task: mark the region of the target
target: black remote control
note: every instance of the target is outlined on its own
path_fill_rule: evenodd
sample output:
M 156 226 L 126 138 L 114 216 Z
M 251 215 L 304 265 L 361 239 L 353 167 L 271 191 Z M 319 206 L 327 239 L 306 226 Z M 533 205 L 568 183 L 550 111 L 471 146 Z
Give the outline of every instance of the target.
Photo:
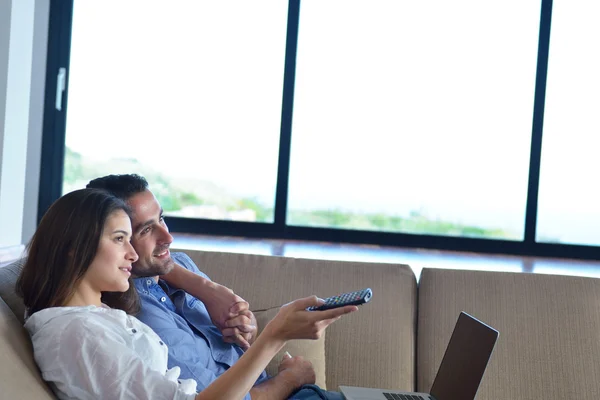
M 310 307 L 306 309 L 309 311 L 321 311 L 341 307 L 348 305 L 360 305 L 366 303 L 370 300 L 372 296 L 372 292 L 370 288 L 367 288 L 362 290 L 353 292 L 346 293 L 336 296 L 330 297 L 326 299 L 324 304 L 320 306 L 316 307 Z

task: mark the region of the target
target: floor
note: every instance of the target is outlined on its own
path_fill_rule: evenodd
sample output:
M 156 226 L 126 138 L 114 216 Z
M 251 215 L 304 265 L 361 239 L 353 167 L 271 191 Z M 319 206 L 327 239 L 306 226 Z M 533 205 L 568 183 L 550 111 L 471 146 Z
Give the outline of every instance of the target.
M 301 258 L 376 262 L 389 263 L 401 263 L 410 265 L 418 279 L 423 268 L 444 268 L 548 274 L 595 277 L 600 279 L 600 261 L 590 261 L 497 255 L 391 247 L 364 245 L 258 239 L 235 237 L 182 234 L 174 233 L 174 242 L 172 247 L 200 250 L 296 257 Z

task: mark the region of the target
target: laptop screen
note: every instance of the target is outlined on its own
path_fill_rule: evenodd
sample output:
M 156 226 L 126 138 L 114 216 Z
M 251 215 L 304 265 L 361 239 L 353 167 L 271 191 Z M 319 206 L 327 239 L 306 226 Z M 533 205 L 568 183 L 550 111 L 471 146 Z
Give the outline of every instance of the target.
M 470 400 L 474 399 L 498 337 L 497 331 L 465 313 L 461 313 L 459 317 L 430 392 L 438 400 Z

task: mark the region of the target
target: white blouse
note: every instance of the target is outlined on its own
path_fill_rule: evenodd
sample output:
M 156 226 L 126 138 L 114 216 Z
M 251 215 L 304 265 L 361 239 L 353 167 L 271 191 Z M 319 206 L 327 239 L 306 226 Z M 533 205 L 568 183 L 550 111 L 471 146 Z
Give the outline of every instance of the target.
M 90 306 L 84 307 L 57 307 L 45 309 L 30 316 L 25 323 L 25 327 L 31 335 L 35 359 L 45 381 L 49 383 L 57 396 L 62 399 L 195 399 L 196 382 L 190 379 L 178 381 L 180 371 L 178 367 L 167 370 L 168 348 L 153 330 L 137 319 L 120 310 L 103 307 Z

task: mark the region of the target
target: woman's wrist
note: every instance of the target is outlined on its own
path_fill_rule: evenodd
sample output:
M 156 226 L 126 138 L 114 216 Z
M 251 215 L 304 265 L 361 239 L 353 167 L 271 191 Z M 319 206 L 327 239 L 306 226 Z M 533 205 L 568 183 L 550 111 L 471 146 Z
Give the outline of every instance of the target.
M 268 344 L 276 348 L 275 354 L 281 350 L 287 341 L 287 340 L 277 333 L 272 324 L 268 323 L 263 330 L 261 334 L 257 337 L 252 346 L 259 344 L 259 339 L 261 344 L 261 345 Z

